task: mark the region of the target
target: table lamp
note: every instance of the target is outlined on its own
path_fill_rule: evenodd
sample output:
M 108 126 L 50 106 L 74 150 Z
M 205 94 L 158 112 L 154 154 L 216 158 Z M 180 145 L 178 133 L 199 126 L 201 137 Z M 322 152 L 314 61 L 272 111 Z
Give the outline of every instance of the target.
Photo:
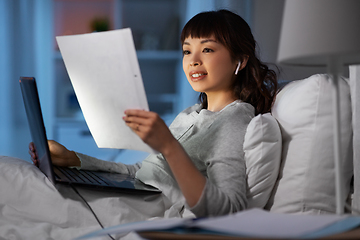
M 327 66 L 328 74 L 332 76 L 333 94 L 334 149 L 335 181 L 336 205 L 336 214 L 343 214 L 345 202 L 342 199 L 342 187 L 343 177 L 341 171 L 341 166 L 339 108 L 339 91 L 338 80 L 344 65 L 348 65 L 360 63 L 360 0 L 287 0 L 285 4 L 278 55 L 278 61 L 280 64 L 297 66 Z

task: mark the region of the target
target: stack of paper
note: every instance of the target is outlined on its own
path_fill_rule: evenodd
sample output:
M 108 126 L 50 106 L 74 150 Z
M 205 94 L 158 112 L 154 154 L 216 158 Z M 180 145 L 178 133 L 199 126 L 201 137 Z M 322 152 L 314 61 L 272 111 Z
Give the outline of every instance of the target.
M 84 239 L 102 236 L 109 234 L 114 234 L 125 235 L 132 231 L 136 232 L 149 231 L 163 231 L 187 234 L 189 233 L 194 234 L 198 233 L 205 234 L 210 234 L 245 237 L 282 239 L 317 238 L 323 237 L 339 233 L 348 231 L 360 225 L 360 217 L 356 217 L 345 215 L 301 215 L 272 213 L 258 209 L 253 209 L 244 211 L 231 215 L 213 218 L 195 219 L 181 219 L 177 218 L 147 221 L 125 224 L 108 228 L 85 235 L 77 239 Z

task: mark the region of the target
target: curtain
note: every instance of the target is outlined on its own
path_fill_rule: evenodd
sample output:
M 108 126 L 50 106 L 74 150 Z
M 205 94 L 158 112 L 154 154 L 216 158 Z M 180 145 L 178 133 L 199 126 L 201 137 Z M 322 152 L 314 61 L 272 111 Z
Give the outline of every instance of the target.
M 0 85 L 0 155 L 6 155 L 25 159 L 29 159 L 27 152 L 27 145 L 31 140 L 28 126 L 18 81 L 20 76 L 33 76 L 37 78 L 40 98 L 45 99 L 43 109 L 47 113 L 44 117 L 46 124 L 50 124 L 51 119 L 52 103 L 49 97 L 52 92 L 51 88 L 52 68 L 52 19 L 52 1 L 30 0 L 0 0 L 0 19 L 2 26 L 0 29 Z

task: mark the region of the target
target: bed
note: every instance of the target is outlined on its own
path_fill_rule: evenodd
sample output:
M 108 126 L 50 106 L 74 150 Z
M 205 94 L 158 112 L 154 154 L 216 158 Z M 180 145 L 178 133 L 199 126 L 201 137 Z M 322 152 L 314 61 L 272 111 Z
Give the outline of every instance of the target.
M 289 83 L 280 92 L 272 110 L 272 114 L 259 115 L 250 122 L 245 137 L 244 147 L 247 170 L 248 196 L 248 208 L 264 208 L 270 211 L 297 214 L 323 214 L 335 212 L 333 157 L 332 148 L 332 138 L 330 92 L 329 76 L 321 73 L 308 78 Z M 193 217 L 190 211 L 181 212 L 182 204 L 171 203 L 162 195 L 143 196 L 120 193 L 101 192 L 94 190 L 78 189 L 79 195 L 70 187 L 61 185 L 53 186 L 37 167 L 26 161 L 12 157 L 0 156 L 0 189 L 1 193 L 0 210 L 0 239 L 71 239 L 101 228 L 98 220 L 106 227 L 131 222 L 158 218 Z M 354 208 L 359 208 L 359 186 L 360 158 L 358 108 L 360 84 L 356 80 L 360 80 L 360 66 L 351 66 L 350 71 L 350 79 L 341 80 L 341 128 L 343 160 L 344 186 L 345 191 L 343 196 Z M 122 239 L 136 239 L 138 235 L 132 234 L 123 237 L 117 236 Z M 95 218 L 89 207 L 85 204 L 84 199 L 88 202 L 98 219 Z

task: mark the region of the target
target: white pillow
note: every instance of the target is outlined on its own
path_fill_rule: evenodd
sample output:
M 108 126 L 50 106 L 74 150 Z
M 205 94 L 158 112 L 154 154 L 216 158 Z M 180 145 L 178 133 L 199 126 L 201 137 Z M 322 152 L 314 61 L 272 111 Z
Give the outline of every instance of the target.
M 260 114 L 253 118 L 249 124 L 245 135 L 243 147 L 244 147 L 247 179 L 247 192 L 248 208 L 263 208 L 268 201 L 277 178 L 280 165 L 281 153 L 281 133 L 277 121 L 269 113 L 261 115 Z
M 335 211 L 334 162 L 333 143 L 332 104 L 332 87 L 329 76 L 322 74 L 318 74 L 302 80 L 292 82 L 285 86 L 279 93 L 272 109 L 272 113 L 279 123 L 283 139 L 282 161 L 279 179 L 268 207 L 271 211 L 289 213 L 327 213 Z M 341 142 L 342 162 L 343 173 L 345 177 L 343 201 L 348 196 L 352 174 L 352 135 L 351 112 L 350 89 L 347 81 L 343 79 L 339 82 L 340 92 Z

